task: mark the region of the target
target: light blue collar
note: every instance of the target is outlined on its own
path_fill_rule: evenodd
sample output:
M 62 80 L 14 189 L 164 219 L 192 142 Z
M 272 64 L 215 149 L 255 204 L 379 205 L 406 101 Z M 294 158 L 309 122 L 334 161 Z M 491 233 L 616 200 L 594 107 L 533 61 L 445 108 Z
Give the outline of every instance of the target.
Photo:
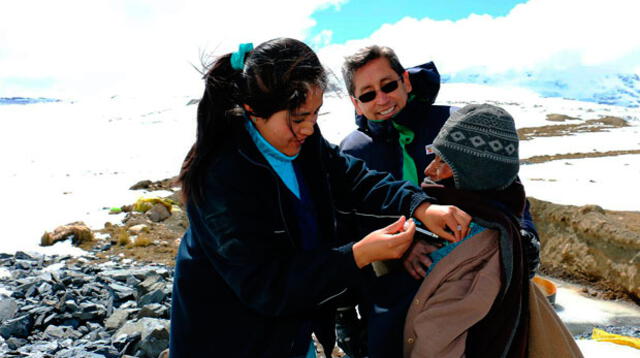
M 299 153 L 293 156 L 289 156 L 279 151 L 268 142 L 259 132 L 252 122 L 247 118 L 246 118 L 244 125 L 253 141 L 259 150 L 290 191 L 300 199 L 300 192 L 297 177 L 293 167 L 293 161 L 298 157 Z

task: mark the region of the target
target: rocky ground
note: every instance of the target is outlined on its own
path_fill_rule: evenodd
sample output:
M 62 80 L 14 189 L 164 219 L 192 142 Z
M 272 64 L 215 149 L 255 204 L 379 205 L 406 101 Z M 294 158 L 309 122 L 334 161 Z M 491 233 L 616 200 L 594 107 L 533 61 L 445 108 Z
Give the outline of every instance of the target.
M 80 258 L 62 257 L 48 257 L 19 252 L 14 255 L 0 254 L 1 285 L 4 291 L 0 298 L 0 357 L 77 357 L 88 358 L 129 356 L 155 358 L 168 347 L 170 298 L 172 283 L 172 268 L 158 264 L 143 264 L 116 256 L 99 264 L 92 253 Z

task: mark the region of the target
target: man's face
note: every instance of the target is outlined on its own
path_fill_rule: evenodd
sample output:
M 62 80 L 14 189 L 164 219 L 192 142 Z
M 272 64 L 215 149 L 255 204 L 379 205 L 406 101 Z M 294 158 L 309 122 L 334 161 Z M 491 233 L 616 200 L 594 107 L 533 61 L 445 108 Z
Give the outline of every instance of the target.
M 386 58 L 382 57 L 373 60 L 369 62 L 355 72 L 353 80 L 354 88 L 354 95 L 351 99 L 358 114 L 363 115 L 370 120 L 385 120 L 391 118 L 401 111 L 406 105 L 409 93 L 412 89 L 408 74 L 406 71 L 400 76 L 392 69 L 389 62 Z M 357 98 L 368 92 L 375 92 L 375 99 L 368 101 L 363 101 Z M 398 80 L 396 89 L 387 93 L 384 90 L 394 86 L 390 83 Z

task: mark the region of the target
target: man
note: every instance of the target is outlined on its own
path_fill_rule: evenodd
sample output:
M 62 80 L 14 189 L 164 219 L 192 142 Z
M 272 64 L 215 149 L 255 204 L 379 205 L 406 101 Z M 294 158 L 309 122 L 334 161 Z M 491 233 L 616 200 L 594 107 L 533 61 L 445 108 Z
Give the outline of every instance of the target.
M 434 105 L 440 86 L 440 75 L 432 62 L 405 70 L 391 48 L 373 45 L 359 50 L 353 55 L 346 57 L 342 70 L 345 83 L 356 112 L 356 123 L 359 128 L 346 136 L 339 146 L 344 152 L 364 160 L 369 168 L 390 173 L 397 179 L 403 179 L 418 185 L 424 180 L 424 170 L 434 157 L 429 147 L 450 115 L 457 109 L 449 106 Z M 338 340 L 342 347 L 353 357 L 364 356 L 366 351 L 363 342 L 357 336 L 361 335 L 355 313 L 344 307 L 338 310 L 337 322 Z M 342 214 L 343 235 L 360 235 L 380 226 L 391 219 L 360 212 Z M 532 277 L 539 262 L 539 242 L 527 205 L 521 224 L 528 267 Z M 404 262 L 409 274 L 415 278 L 424 277 L 424 262 Z

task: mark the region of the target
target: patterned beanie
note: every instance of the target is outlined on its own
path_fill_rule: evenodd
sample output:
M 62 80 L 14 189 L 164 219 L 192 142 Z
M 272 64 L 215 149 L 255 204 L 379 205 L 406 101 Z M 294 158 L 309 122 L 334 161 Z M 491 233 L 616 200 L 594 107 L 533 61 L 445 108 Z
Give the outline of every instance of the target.
M 487 104 L 470 104 L 453 113 L 448 119 L 434 141 L 432 148 L 452 169 L 456 188 L 464 190 L 480 191 L 485 190 L 501 190 L 510 185 L 516 179 L 519 169 L 518 138 L 513 117 L 502 108 Z

